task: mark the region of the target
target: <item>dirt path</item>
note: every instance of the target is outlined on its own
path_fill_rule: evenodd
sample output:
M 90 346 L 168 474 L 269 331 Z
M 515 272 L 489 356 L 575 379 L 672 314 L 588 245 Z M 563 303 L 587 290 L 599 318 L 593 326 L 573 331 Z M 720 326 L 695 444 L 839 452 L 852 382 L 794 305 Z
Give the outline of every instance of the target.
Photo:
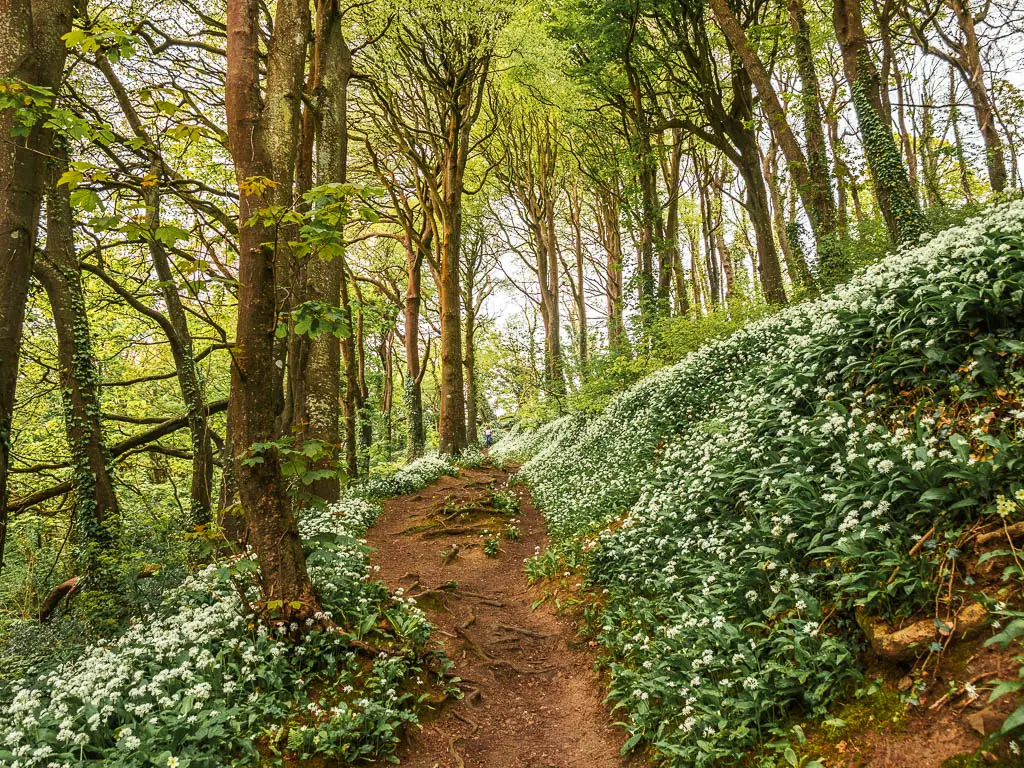
M 411 732 L 400 753 L 401 765 L 410 768 L 616 768 L 636 764 L 617 756 L 626 734 L 611 723 L 591 655 L 568 623 L 559 619 L 547 603 L 530 610 L 539 595 L 527 587 L 522 560 L 547 543 L 543 519 L 521 486 L 513 489 L 521 510 L 508 509 L 500 490 L 505 488 L 507 473 L 491 468 L 461 471 L 459 478 L 445 477 L 419 493 L 390 500 L 368 537 L 383 579 L 391 587 L 422 598 L 418 601 L 438 629 L 437 635 L 465 684 L 465 699 L 446 705 L 438 716 Z M 512 541 L 501 535 L 498 557 L 487 557 L 481 532 L 504 533 L 511 522 L 521 530 L 521 540 Z

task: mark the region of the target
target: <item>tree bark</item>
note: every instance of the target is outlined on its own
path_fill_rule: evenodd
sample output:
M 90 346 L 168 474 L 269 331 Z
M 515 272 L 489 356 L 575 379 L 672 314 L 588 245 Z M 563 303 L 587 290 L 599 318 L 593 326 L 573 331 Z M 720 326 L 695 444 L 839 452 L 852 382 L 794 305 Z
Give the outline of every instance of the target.
M 595 212 L 598 235 L 606 254 L 605 281 L 608 348 L 612 355 L 628 353 L 629 343 L 625 329 L 623 299 L 623 259 L 620 224 L 620 196 L 617 189 L 609 189 L 599 187 L 596 191 Z
M 915 243 L 925 230 L 925 221 L 909 182 L 906 167 L 893 138 L 889 114 L 883 109 L 879 76 L 874 63 L 863 26 L 859 0 L 835 0 L 833 11 L 833 22 L 843 61 L 845 75 L 849 85 L 875 191 L 876 200 L 893 244 Z
M 475 344 L 476 314 L 474 310 L 475 299 L 474 294 L 474 281 L 471 277 L 465 281 L 463 299 L 466 306 L 465 337 L 465 354 L 463 363 L 465 370 L 467 396 L 466 403 L 466 421 L 467 445 L 474 446 L 478 445 L 477 424 L 478 398 L 475 358 Z
M 317 185 L 344 184 L 347 180 L 348 136 L 348 85 L 353 72 L 352 55 L 344 37 L 342 25 L 342 10 L 335 0 L 321 0 L 317 3 L 311 80 L 314 105 L 316 181 Z M 342 341 L 334 334 L 323 334 L 305 342 L 305 367 L 298 374 L 302 379 L 302 402 L 296 403 L 301 438 L 320 440 L 341 450 L 342 442 L 339 408 L 342 391 L 341 383 Z M 314 254 L 306 268 L 306 298 L 335 308 L 342 305 L 342 284 L 345 261 L 342 257 L 323 259 Z M 330 503 L 340 498 L 340 476 L 336 473 L 314 482 L 309 489 L 312 494 Z M 347 473 L 352 474 L 352 445 L 349 436 L 355 428 L 350 418 L 346 418 L 345 451 Z M 340 461 L 339 457 L 321 459 L 316 469 L 334 469 Z M 346 384 L 350 361 L 346 355 Z M 347 333 L 351 335 L 353 330 L 350 323 Z
M 577 338 L 579 366 L 581 378 L 586 379 L 588 368 L 588 334 L 584 263 L 584 248 L 582 228 L 582 202 L 580 198 L 578 185 L 573 185 L 569 194 L 570 217 L 573 235 L 573 250 L 576 274 L 573 300 L 576 308 L 577 324 Z
M 229 0 L 227 7 L 227 57 L 226 102 L 228 137 L 239 186 L 239 278 L 236 341 L 232 353 L 230 417 L 234 430 L 233 447 L 236 481 L 251 543 L 256 552 L 262 573 L 261 590 L 264 611 L 291 622 L 320 616 L 320 602 L 308 575 L 302 544 L 281 473 L 277 447 L 276 416 L 280 382 L 275 359 L 275 334 L 277 323 L 278 256 L 285 249 L 276 226 L 261 215 L 261 211 L 273 205 L 290 208 L 306 44 L 310 29 L 309 6 L 300 0 L 283 0 L 277 4 L 274 30 L 267 49 L 265 94 L 261 93 L 259 45 L 259 4 L 257 0 Z
M 79 572 L 93 574 L 110 544 L 111 534 L 118 517 L 118 502 L 109 467 L 111 458 L 103 438 L 97 372 L 78 261 L 75 252 L 69 187 L 56 185 L 67 164 L 59 162 L 47 174 L 47 205 L 46 248 L 37 258 L 35 273 L 46 292 L 52 311 L 57 337 L 57 350 L 67 438 L 71 460 L 75 499 L 74 522 L 79 535 L 76 543 Z
M 14 109 L 0 110 L 0 572 L 3 567 L 3 557 L 7 526 L 6 508 L 13 414 L 20 348 L 29 281 L 32 274 L 44 174 L 44 159 L 49 152 L 52 136 L 39 119 L 28 131 L 28 136 L 17 135 Z M 61 37 L 71 29 L 74 4 L 69 0 L 0 0 L 0 78 L 17 80 L 55 92 L 59 86 L 66 56 L 66 46 Z
M 407 444 L 407 459 L 412 460 L 423 455 L 425 447 L 425 438 L 421 384 L 425 368 L 420 366 L 419 328 L 421 297 L 421 278 L 423 255 L 422 249 L 409 247 L 407 251 L 407 288 L 404 303 L 405 333 L 406 372 Z

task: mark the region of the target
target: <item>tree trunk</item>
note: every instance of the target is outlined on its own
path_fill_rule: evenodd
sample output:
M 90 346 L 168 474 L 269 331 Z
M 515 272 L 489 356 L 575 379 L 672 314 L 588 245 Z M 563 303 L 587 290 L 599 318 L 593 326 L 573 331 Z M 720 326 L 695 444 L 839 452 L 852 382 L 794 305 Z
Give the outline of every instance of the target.
M 439 453 L 454 455 L 466 447 L 466 415 L 462 355 L 462 342 L 460 302 L 459 248 L 461 229 L 461 172 L 449 168 L 449 175 L 458 176 L 458 184 L 454 183 L 447 205 L 449 213 L 442 226 L 439 293 L 441 329 L 441 393 L 439 423 Z
M 0 110 L 0 572 L 2 568 L 7 525 L 6 502 L 11 443 L 11 433 L 21 338 L 30 277 L 32 273 L 42 191 L 44 159 L 49 153 L 52 135 L 40 119 L 29 131 L 27 136 L 13 134 L 18 128 L 13 109 Z M 67 49 L 62 38 L 71 28 L 74 3 L 68 0 L 0 0 L 0 78 L 18 80 L 55 91 L 60 83 Z
M 680 258 L 679 225 L 681 163 L 682 159 L 682 132 L 678 129 L 672 129 L 672 141 L 666 177 L 668 192 L 665 228 L 665 240 L 663 248 L 667 255 L 667 262 L 663 272 L 659 273 L 659 298 L 669 307 L 669 296 L 674 279 L 676 298 L 676 313 L 681 314 L 686 311 L 680 307 L 680 298 L 686 299 Z
M 657 194 L 657 164 L 652 145 L 652 137 L 641 90 L 639 77 L 631 59 L 631 47 L 627 47 L 623 62 L 631 99 L 630 112 L 635 132 L 632 140 L 641 195 L 641 206 L 639 226 L 639 292 L 641 321 L 646 333 L 657 313 L 657 299 L 653 264 L 655 247 L 655 218 L 659 216 Z
M 693 304 L 696 315 L 700 316 L 702 313 L 702 279 L 699 271 L 700 241 L 698 227 L 694 224 L 687 227 L 687 231 L 690 250 L 691 285 L 693 294 Z
M 347 113 L 349 81 L 353 72 L 351 52 L 345 40 L 342 25 L 342 10 L 334 0 L 321 0 L 317 3 L 313 52 L 312 95 L 316 107 L 312 112 L 315 124 L 316 184 L 344 184 L 347 180 L 348 133 Z M 341 392 L 341 341 L 336 335 L 325 333 L 314 339 L 303 339 L 304 367 L 292 375 L 302 378 L 300 402 L 296 402 L 296 423 L 300 439 L 316 439 L 342 450 L 339 411 Z M 341 286 L 344 262 L 342 258 L 323 259 L 314 254 L 306 267 L 306 299 L 338 308 L 341 304 Z M 340 494 L 340 476 L 336 474 L 315 481 L 309 488 L 310 493 L 330 503 L 336 501 Z M 340 456 L 322 458 L 315 469 L 335 469 L 341 460 Z
M 474 294 L 472 281 L 467 279 L 466 292 L 463 299 L 467 307 L 465 327 L 465 352 L 464 363 L 467 395 L 466 404 L 466 413 L 467 423 L 466 427 L 467 443 L 470 447 L 478 445 L 477 424 L 478 396 L 475 363 L 475 344 L 474 339 L 476 327 L 476 317 L 472 309 L 474 305 Z
M 421 372 L 419 345 L 419 315 L 421 299 L 420 290 L 422 262 L 423 257 L 421 249 L 409 247 L 407 251 L 407 271 L 408 283 L 404 304 L 406 371 L 405 390 L 408 426 L 407 431 L 407 457 L 410 461 L 423 455 L 425 443 L 421 384 L 424 368 Z
M 344 422 L 344 436 L 346 471 L 350 481 L 358 477 L 359 473 L 358 452 L 358 426 L 359 404 L 358 369 L 355 339 L 355 327 L 348 284 L 347 267 L 344 257 L 340 264 L 339 287 L 342 313 L 349 331 L 341 340 L 341 352 L 345 369 L 345 386 L 342 401 L 342 414 Z
M 211 522 L 213 468 L 213 452 L 206 415 L 205 387 L 199 367 L 195 362 L 191 334 L 166 250 L 155 235 L 160 222 L 159 193 L 155 185 L 145 192 L 147 227 L 150 233 L 149 248 L 173 333 L 168 336 L 180 389 L 188 416 L 193 455 L 190 501 L 191 512 L 196 523 L 202 524 Z
M 970 203 L 975 202 L 971 186 L 971 176 L 959 127 L 960 114 L 958 107 L 952 106 L 949 113 L 949 119 L 954 135 L 954 143 L 953 150 L 956 156 L 960 182 L 966 200 Z M 955 105 L 957 101 L 956 82 L 954 70 L 950 67 L 949 74 L 949 103 Z
M 781 270 L 772 235 L 771 220 L 767 192 L 761 167 L 759 150 L 756 144 L 756 137 L 751 130 L 745 141 L 738 143 L 743 162 L 739 169 L 746 186 L 746 208 L 754 230 L 757 255 L 757 269 L 765 299 L 770 304 L 786 304 L 786 299 Z
M 369 476 L 370 454 L 373 439 L 372 417 L 368 407 L 369 397 L 369 392 L 366 380 L 366 372 L 365 328 L 362 297 L 358 282 L 353 279 L 352 285 L 357 301 L 356 311 L 355 344 L 357 363 L 357 412 L 359 428 L 359 454 L 360 472 L 365 476 Z
M 628 340 L 625 330 L 623 306 L 623 281 L 619 197 L 608 190 L 598 187 L 595 211 L 598 235 L 606 254 L 605 285 L 607 313 L 607 331 L 609 352 L 614 355 L 628 351 Z
M 582 207 L 578 187 L 574 187 L 570 195 L 570 211 L 573 233 L 573 247 L 576 273 L 574 299 L 577 318 L 577 336 L 579 367 L 581 380 L 586 378 L 588 369 L 588 334 L 585 280 L 584 247 L 582 229 Z
M 889 114 L 883 109 L 879 76 L 872 60 L 867 38 L 863 27 L 859 0 L 835 0 L 833 11 L 833 21 L 868 163 L 875 191 L 876 201 L 883 215 L 891 240 L 896 244 L 916 242 L 925 230 L 925 221 L 909 183 L 906 167 L 893 138 Z
M 75 506 L 74 519 L 79 535 L 77 560 L 79 573 L 94 574 L 109 548 L 112 531 L 118 517 L 118 503 L 109 468 L 110 457 L 103 439 L 97 371 L 77 258 L 75 252 L 69 187 L 55 183 L 67 166 L 61 162 L 48 173 L 47 233 L 45 250 L 37 258 L 35 272 L 49 299 L 57 334 L 57 348 L 66 431 L 73 471 Z
M 283 0 L 277 4 L 274 31 L 268 44 L 265 67 L 259 61 L 259 3 L 255 0 L 229 0 L 227 7 L 227 57 L 226 102 L 228 137 L 239 186 L 239 276 L 237 329 L 232 353 L 230 417 L 233 428 L 233 454 L 237 487 L 247 523 L 250 544 L 254 547 L 260 566 L 263 609 L 270 615 L 297 622 L 320 615 L 320 602 L 308 575 L 302 544 L 281 473 L 276 440 L 276 414 L 280 382 L 275 355 L 275 333 L 278 320 L 276 259 L 284 247 L 275 226 L 265 224 L 258 211 L 272 205 L 290 208 L 300 100 L 307 40 L 310 24 L 308 4 L 295 0 Z M 261 95 L 260 70 L 266 71 L 266 93 Z
M 781 102 L 765 66 L 747 40 L 745 32 L 728 5 L 727 0 L 709 0 L 716 20 L 761 97 L 761 105 L 766 115 L 773 134 L 787 162 L 788 169 L 810 219 L 816 242 L 823 251 L 822 258 L 830 263 L 838 256 L 835 240 L 835 207 L 827 165 L 822 167 L 820 156 L 816 158 L 817 164 L 814 170 L 818 175 L 812 175 L 810 166 L 788 122 Z M 809 68 L 801 66 L 801 74 L 808 96 L 803 107 L 816 111 L 817 99 L 817 82 L 812 59 Z M 780 298 L 774 289 L 765 296 L 775 295 L 774 302 Z M 798 0 L 793 0 L 798 6 L 798 16 L 802 16 Z

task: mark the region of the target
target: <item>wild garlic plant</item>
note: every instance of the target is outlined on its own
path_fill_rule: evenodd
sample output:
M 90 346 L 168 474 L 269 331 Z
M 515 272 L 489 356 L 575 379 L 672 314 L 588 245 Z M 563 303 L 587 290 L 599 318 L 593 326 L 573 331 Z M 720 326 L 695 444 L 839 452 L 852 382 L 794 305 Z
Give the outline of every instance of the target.
M 947 543 L 979 517 L 996 512 L 997 497 L 1020 491 L 1024 430 L 1024 202 L 995 206 L 985 215 L 870 268 L 828 297 L 790 307 L 657 372 L 617 398 L 592 421 L 570 415 L 535 432 L 511 434 L 495 451 L 532 459 L 520 471 L 549 522 L 559 557 L 537 560 L 542 563 L 582 564 L 591 587 L 601 595 L 597 637 L 608 652 L 614 705 L 627 713 L 632 745 L 646 739 L 674 766 L 699 766 L 734 759 L 795 715 L 818 714 L 858 676 L 857 654 L 864 638 L 851 618 L 858 609 L 885 616 L 930 609 L 940 561 L 948 571 L 960 553 Z M 917 557 L 909 551 L 934 526 L 935 532 Z
M 257 765 L 284 755 L 301 758 L 320 755 L 357 763 L 391 754 L 404 724 L 416 721 L 417 690 L 428 676 L 421 659 L 432 627 L 413 600 L 392 594 L 373 576 L 363 535 L 381 511 L 369 498 L 417 490 L 453 469 L 446 461 L 425 457 L 387 478 L 373 479 L 330 508 L 304 510 L 299 523 L 312 579 L 322 597 L 325 613 L 340 630 L 310 629 L 295 640 L 297 627 L 260 623 L 228 579 L 226 563 L 210 564 L 164 596 L 161 610 L 141 617 L 119 638 L 98 641 L 80 658 L 13 683 L 0 698 L 0 766 L 7 768 L 64 768 L 101 763 L 108 766 L 209 767 Z M 379 650 L 370 662 L 351 640 L 363 638 Z

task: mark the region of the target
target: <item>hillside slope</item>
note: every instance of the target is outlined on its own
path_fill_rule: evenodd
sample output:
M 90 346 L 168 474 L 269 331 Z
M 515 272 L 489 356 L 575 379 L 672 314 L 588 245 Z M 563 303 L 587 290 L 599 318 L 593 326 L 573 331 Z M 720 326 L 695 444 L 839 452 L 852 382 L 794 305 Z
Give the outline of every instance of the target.
M 864 635 L 854 619 L 934 616 L 938 643 L 977 590 L 961 561 L 966 532 L 997 511 L 1013 517 L 1024 514 L 1021 467 L 1024 444 L 1024 204 L 1013 202 L 865 271 L 833 295 L 786 309 L 641 381 L 590 422 L 571 415 L 535 433 L 515 434 L 494 451 L 499 458 L 530 459 L 520 471 L 548 519 L 560 562 L 582 567 L 602 599 L 599 640 L 611 656 L 611 697 L 627 711 L 634 744 L 646 739 L 675 766 L 698 766 L 735 758 L 795 715 L 818 714 L 857 677 Z

